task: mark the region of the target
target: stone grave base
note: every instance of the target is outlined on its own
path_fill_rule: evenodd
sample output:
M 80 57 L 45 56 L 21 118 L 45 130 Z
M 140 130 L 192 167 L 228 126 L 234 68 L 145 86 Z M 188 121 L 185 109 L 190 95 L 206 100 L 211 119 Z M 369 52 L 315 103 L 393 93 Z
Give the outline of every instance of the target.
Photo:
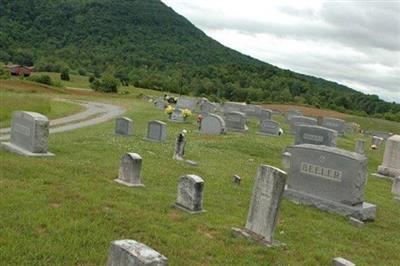
M 395 177 L 400 176 L 400 169 L 390 168 L 392 167 L 387 167 L 380 165 L 377 171 L 379 175 L 390 177 L 392 180 Z
M 360 205 L 355 206 L 351 206 L 340 203 L 316 197 L 309 194 L 303 193 L 287 188 L 286 187 L 284 194 L 285 197 L 296 202 L 307 205 L 312 206 L 325 211 L 336 213 L 340 215 L 352 217 L 362 221 L 369 220 L 374 220 L 376 216 L 376 205 L 371 204 L 365 202 Z
M 262 237 L 246 229 L 234 228 L 232 228 L 232 235 L 235 237 L 244 237 L 246 238 L 257 242 L 268 247 L 274 247 L 285 246 L 287 245 L 274 239 L 272 243 L 266 240 Z
M 129 183 L 125 181 L 121 180 L 117 178 L 118 179 L 114 179 L 114 181 L 122 185 L 124 185 L 130 187 L 145 187 L 145 185 L 141 184 L 135 184 Z
M 175 203 L 171 206 L 176 208 L 182 210 L 191 214 L 199 214 L 207 211 L 205 210 L 197 211 L 193 211 L 179 204 Z
M 395 179 L 393 177 L 384 175 L 377 173 L 372 173 L 371 175 L 376 177 L 379 178 L 384 179 L 391 180 Z
M 275 137 L 279 137 L 281 135 L 277 134 L 273 134 L 261 132 L 256 132 L 257 135 L 271 136 Z
M 55 154 L 49 152 L 45 153 L 34 153 L 17 146 L 13 144 L 8 142 L 3 142 L 5 143 L 1 143 L 1 147 L 6 150 L 10 152 L 25 156 L 32 157 L 46 157 L 55 156 Z

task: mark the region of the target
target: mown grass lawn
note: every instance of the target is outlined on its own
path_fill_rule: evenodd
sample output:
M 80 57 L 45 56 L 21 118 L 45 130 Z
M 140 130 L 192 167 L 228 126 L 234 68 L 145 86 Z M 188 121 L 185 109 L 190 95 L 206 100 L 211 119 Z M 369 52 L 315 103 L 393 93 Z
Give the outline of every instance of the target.
M 342 256 L 360 265 L 398 265 L 400 258 L 400 204 L 394 200 L 390 192 L 391 182 L 370 176 L 366 187 L 365 200 L 378 206 L 377 221 L 367 223 L 362 230 L 350 225 L 346 218 L 283 200 L 276 230 L 275 238 L 287 244 L 287 247 L 270 249 L 244 239 L 236 239 L 231 236 L 231 227 L 244 227 L 257 168 L 261 163 L 281 167 L 281 155 L 285 147 L 292 144 L 294 136 L 270 137 L 256 135 L 257 123 L 254 119 L 249 122 L 250 131 L 245 134 L 233 133 L 223 136 L 204 136 L 197 133 L 193 117 L 188 124 L 177 124 L 167 121 L 165 114 L 148 103 L 137 99 L 122 97 L 109 100 L 130 108 L 126 115 L 134 120 L 134 137 L 114 137 L 114 121 L 65 133 L 51 135 L 49 149 L 57 155 L 52 158 L 27 158 L 0 151 L 0 265 L 105 265 L 110 242 L 119 239 L 134 239 L 146 244 L 168 257 L 170 265 L 330 265 L 332 258 Z M 204 207 L 207 212 L 197 215 L 191 215 L 171 207 L 175 200 L 179 176 L 190 173 L 197 174 L 205 180 Z M 142 181 L 146 188 L 127 188 L 112 181 L 117 177 L 120 158 L 125 152 L 137 152 L 143 157 Z M 186 158 L 199 162 L 199 166 L 194 168 L 173 160 L 172 155 L 175 137 L 181 129 L 189 129 Z M 148 121 L 155 119 L 166 121 L 168 125 L 168 141 L 162 144 L 143 141 Z M 369 174 L 374 173 L 382 158 L 383 150 L 375 151 L 368 150 Z M 339 146 L 353 151 L 356 139 L 365 137 L 358 135 L 339 139 Z M 239 188 L 232 185 L 231 178 L 234 173 L 244 178 Z M 393 129 L 398 131 L 399 125 L 395 124 Z M 283 121 L 282 117 L 277 116 L 276 120 Z

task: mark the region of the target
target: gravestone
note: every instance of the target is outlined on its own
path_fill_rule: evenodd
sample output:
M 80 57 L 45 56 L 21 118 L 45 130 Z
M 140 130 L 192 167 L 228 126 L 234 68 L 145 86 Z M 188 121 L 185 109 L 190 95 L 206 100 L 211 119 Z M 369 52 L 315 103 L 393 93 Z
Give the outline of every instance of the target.
M 384 138 L 382 139 L 386 140 L 395 134 L 393 134 L 393 133 L 381 131 L 366 131 L 365 134 L 368 135 L 375 136 L 380 138 Z
M 400 176 L 394 178 L 391 192 L 394 194 L 395 199 L 400 200 Z
M 203 100 L 200 106 L 201 113 L 204 115 L 206 115 L 210 113 L 214 113 L 216 111 L 217 107 L 214 103 L 212 103 L 207 100 Z
M 132 240 L 117 240 L 112 242 L 110 248 L 107 262 L 107 266 L 142 266 L 146 265 L 153 266 L 164 266 L 168 265 L 168 259 L 164 256 L 146 245 L 142 243 Z
M 185 151 L 186 139 L 185 135 L 182 131 L 181 133 L 179 133 L 176 139 L 174 150 L 173 160 L 174 159 L 179 160 L 183 160 L 184 155 Z
M 322 126 L 327 128 L 332 129 L 337 131 L 340 136 L 341 134 L 341 136 L 345 134 L 345 124 L 346 122 L 344 120 L 330 117 L 324 117 L 322 121 Z
M 202 212 L 204 211 L 202 207 L 203 197 L 204 182 L 202 178 L 196 175 L 185 175 L 180 177 L 179 181 L 177 197 L 176 201 L 174 206 L 178 208 L 193 214 Z
M 400 176 L 400 135 L 393 135 L 387 139 L 386 144 L 383 160 L 382 164 L 378 167 L 378 174 L 389 177 L 393 178 L 399 176 Z
M 245 113 L 247 105 L 246 103 L 227 102 L 226 102 L 223 106 L 223 111 L 224 113 L 235 112 L 240 112 Z
M 325 119 L 321 116 L 318 116 L 317 119 L 317 125 L 319 126 L 323 126 L 323 119 Z
M 229 132 L 230 131 L 235 131 L 244 132 L 248 130 L 248 128 L 246 124 L 247 119 L 245 114 L 241 112 L 230 112 L 224 114 L 226 126 Z
M 354 124 L 350 122 L 351 123 L 345 123 L 344 130 L 345 134 L 350 135 L 354 134 L 356 133 L 356 129 L 355 124 Z
M 49 123 L 49 121 L 47 117 L 41 114 L 33 112 L 19 111 L 15 111 L 12 115 L 11 134 L 11 138 L 10 142 L 5 142 L 1 144 L 3 148 L 11 152 L 26 156 L 54 156 L 53 153 L 48 152 Z
M 115 135 L 126 136 L 132 136 L 133 134 L 133 121 L 130 119 L 126 117 L 121 117 L 123 118 L 117 118 L 116 121 Z
M 337 132 L 334 130 L 319 126 L 313 125 L 301 125 L 297 127 L 297 133 L 295 137 L 295 145 L 302 144 L 309 144 L 322 145 L 336 147 Z
M 253 117 L 261 118 L 261 115 L 262 107 L 257 105 L 246 105 L 244 108 L 244 114 L 245 112 L 246 116 Z
M 364 202 L 364 191 L 367 175 L 367 159 L 364 155 L 332 147 L 308 144 L 303 144 L 287 148 L 287 151 L 291 154 L 290 161 L 289 177 L 285 196 L 297 202 L 313 206 L 322 210 L 334 212 L 344 216 L 348 216 L 356 218 L 360 220 L 374 220 L 376 215 L 376 206 L 369 203 Z
M 157 100 L 154 102 L 154 106 L 158 109 L 164 110 L 167 106 L 167 104 L 163 101 L 165 100 Z
M 118 178 L 114 180 L 115 182 L 131 187 L 142 187 L 144 186 L 141 182 L 140 178 L 142 165 L 142 159 L 140 155 L 136 153 L 127 153 L 122 156 L 120 165 Z
M 333 259 L 332 266 L 356 266 L 355 264 L 350 261 L 345 259 L 341 257 L 338 257 Z
M 246 225 L 244 229 L 233 228 L 233 234 L 236 236 L 243 236 L 257 241 L 268 246 L 272 246 L 281 245 L 282 243 L 273 239 L 274 232 L 278 219 L 278 212 L 286 181 L 287 174 L 283 171 L 274 167 L 266 165 L 261 165 L 258 170 L 253 191 L 250 207 L 248 214 Z
M 291 133 L 296 135 L 297 133 L 298 127 L 302 125 L 312 125 L 316 126 L 317 125 L 317 121 L 315 118 L 303 116 L 292 116 L 290 122 L 290 129 Z
M 197 101 L 194 99 L 186 97 L 182 97 L 182 96 L 178 98 L 176 106 L 177 109 L 188 109 L 193 112 L 196 109 Z
M 358 141 L 357 139 L 356 145 L 355 152 L 361 154 L 365 154 L 365 140 L 363 140 L 359 139 Z
M 260 132 L 257 133 L 264 135 L 277 136 L 279 135 L 280 125 L 278 122 L 271 120 L 264 120 L 260 121 Z
M 232 180 L 233 184 L 238 185 L 240 185 L 241 181 L 241 177 L 238 175 L 233 175 L 233 176 Z
M 260 120 L 272 120 L 272 112 L 273 114 L 272 110 L 262 108 L 260 111 Z
M 226 133 L 226 127 L 224 119 L 221 116 L 213 114 L 209 114 L 201 121 L 201 125 L 200 132 L 203 134 L 214 135 L 218 135 Z
M 180 122 L 181 123 L 185 121 L 185 119 L 183 115 L 183 111 L 180 109 L 175 108 L 172 113 L 170 119 L 170 121 L 176 122 Z
M 285 121 L 286 123 L 290 123 L 290 122 L 292 118 L 292 117 L 299 116 L 303 116 L 302 112 L 301 112 L 297 110 L 292 109 L 288 111 L 286 116 Z
M 371 144 L 377 146 L 375 147 L 380 148 L 382 145 L 384 141 L 384 139 L 380 137 L 374 136 L 372 138 Z
M 166 141 L 167 133 L 167 125 L 163 122 L 156 120 L 152 120 L 154 121 L 149 121 L 148 125 L 148 129 L 147 136 L 145 139 L 145 140 L 157 142 L 162 142 Z

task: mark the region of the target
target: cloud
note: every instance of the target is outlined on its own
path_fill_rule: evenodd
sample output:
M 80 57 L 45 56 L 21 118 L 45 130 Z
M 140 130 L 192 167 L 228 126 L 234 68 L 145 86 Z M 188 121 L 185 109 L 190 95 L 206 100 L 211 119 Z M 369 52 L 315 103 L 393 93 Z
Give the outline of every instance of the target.
M 208 35 L 227 46 L 264 61 L 283 68 L 336 81 L 369 94 L 376 94 L 386 100 L 400 102 L 400 15 L 400 1 L 394 1 L 291 1 L 287 0 L 275 1 L 251 0 L 242 1 L 228 0 L 162 0 L 168 5 L 188 19 Z

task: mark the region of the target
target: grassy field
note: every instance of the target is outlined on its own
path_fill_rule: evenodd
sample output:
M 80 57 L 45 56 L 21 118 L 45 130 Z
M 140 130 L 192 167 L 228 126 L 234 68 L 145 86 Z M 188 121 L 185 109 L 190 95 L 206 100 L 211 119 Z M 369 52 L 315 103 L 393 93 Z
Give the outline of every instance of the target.
M 69 132 L 51 135 L 48 149 L 57 155 L 51 158 L 23 158 L 0 150 L 0 265 L 105 265 L 110 241 L 120 239 L 134 239 L 150 246 L 169 258 L 170 265 L 330 265 L 333 257 L 342 256 L 360 265 L 398 265 L 400 258 L 400 208 L 390 193 L 391 182 L 370 176 L 365 190 L 365 200 L 378 206 L 377 221 L 367 223 L 363 229 L 358 229 L 350 225 L 346 218 L 283 200 L 276 230 L 275 238 L 287 244 L 286 247 L 269 249 L 247 240 L 232 238 L 231 227 L 244 227 L 257 168 L 261 163 L 281 167 L 281 155 L 285 147 L 293 143 L 293 136 L 271 137 L 257 135 L 257 121 L 251 120 L 249 124 L 250 131 L 245 134 L 233 133 L 223 136 L 204 136 L 197 133 L 193 116 L 187 124 L 170 123 L 163 112 L 152 107 L 150 103 L 128 96 L 107 98 L 113 102 L 129 108 L 126 116 L 134 120 L 134 137 L 114 137 L 114 121 Z M 179 176 L 192 173 L 199 175 L 205 180 L 204 207 L 207 212 L 197 215 L 191 215 L 170 207 L 175 201 Z M 147 186 L 143 188 L 127 188 L 112 181 L 117 177 L 120 158 L 125 152 L 137 152 L 143 157 L 142 182 Z M 194 168 L 173 160 L 172 155 L 175 136 L 182 129 L 189 129 L 186 158 L 199 162 L 199 167 Z M 162 144 L 143 141 L 148 121 L 154 119 L 168 121 L 168 142 Z M 383 150 L 367 150 L 369 174 L 374 173 L 382 158 Z M 356 139 L 364 137 L 359 134 L 338 139 L 339 147 L 353 151 Z M 231 183 L 232 174 L 239 174 L 243 179 L 240 187 L 234 187 Z M 389 124 L 391 132 L 399 132 L 400 124 Z M 376 128 L 387 123 L 377 119 Z M 276 116 L 276 120 L 282 122 L 284 117 Z
M 85 88 L 89 89 L 90 88 L 90 84 L 88 80 L 89 78 L 88 76 L 84 76 L 72 74 L 68 75 L 70 76 L 70 80 L 68 81 L 61 80 L 60 75 L 60 73 L 48 72 L 35 72 L 31 75 L 35 76 L 36 75 L 41 75 L 46 74 L 44 75 L 49 75 L 53 81 L 60 82 L 64 87 L 79 88 Z

